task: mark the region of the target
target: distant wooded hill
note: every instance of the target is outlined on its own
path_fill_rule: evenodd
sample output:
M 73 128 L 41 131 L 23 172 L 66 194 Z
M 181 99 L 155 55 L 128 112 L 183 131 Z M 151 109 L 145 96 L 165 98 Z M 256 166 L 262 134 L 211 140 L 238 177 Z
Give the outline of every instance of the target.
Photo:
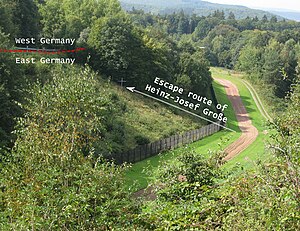
M 269 11 L 277 15 L 281 15 L 279 16 L 292 20 L 299 21 L 300 23 L 300 12 L 294 12 L 278 11 Z
M 171 0 L 173 1 L 165 0 L 121 0 L 121 4 L 123 8 L 128 11 L 132 10 L 132 8 L 144 10 L 145 12 L 149 12 L 163 14 L 169 14 L 175 12 L 183 11 L 188 14 L 196 14 L 202 16 L 206 16 L 217 10 L 225 11 L 224 12 L 227 17 L 231 11 L 234 13 L 237 19 L 240 19 L 248 17 L 254 18 L 255 17 L 262 18 L 265 14 L 269 18 L 275 15 L 262 10 L 257 10 L 248 8 L 243 6 L 229 5 L 217 4 L 199 0 Z M 282 19 L 280 16 L 277 18 Z

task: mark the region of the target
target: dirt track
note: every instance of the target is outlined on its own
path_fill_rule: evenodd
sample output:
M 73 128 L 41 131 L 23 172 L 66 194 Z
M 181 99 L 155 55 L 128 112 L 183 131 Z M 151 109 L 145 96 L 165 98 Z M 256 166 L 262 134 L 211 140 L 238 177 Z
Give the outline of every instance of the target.
M 228 97 L 232 104 L 233 108 L 235 112 L 239 127 L 242 132 L 242 134 L 239 139 L 234 142 L 225 149 L 226 154 L 228 155 L 223 159 L 225 160 L 229 160 L 239 154 L 255 141 L 255 140 L 258 135 L 258 130 L 252 124 L 252 122 L 240 97 L 239 92 L 237 88 L 234 84 L 227 80 L 221 79 L 214 79 L 217 81 L 222 85 L 225 87 L 226 93 Z

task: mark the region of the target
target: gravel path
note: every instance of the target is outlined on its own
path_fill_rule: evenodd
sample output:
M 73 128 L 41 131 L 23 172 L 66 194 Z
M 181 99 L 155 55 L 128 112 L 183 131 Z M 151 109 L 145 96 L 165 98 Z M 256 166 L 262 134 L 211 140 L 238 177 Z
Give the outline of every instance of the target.
M 235 112 L 239 127 L 242 132 L 242 134 L 239 139 L 234 142 L 225 149 L 226 154 L 228 155 L 223 159 L 225 160 L 229 160 L 239 154 L 243 151 L 255 141 L 257 136 L 258 136 L 258 130 L 252 124 L 252 122 L 240 97 L 238 89 L 233 83 L 227 80 L 221 79 L 214 79 L 218 82 L 225 87 L 226 93 L 228 97 L 232 104 L 233 108 Z

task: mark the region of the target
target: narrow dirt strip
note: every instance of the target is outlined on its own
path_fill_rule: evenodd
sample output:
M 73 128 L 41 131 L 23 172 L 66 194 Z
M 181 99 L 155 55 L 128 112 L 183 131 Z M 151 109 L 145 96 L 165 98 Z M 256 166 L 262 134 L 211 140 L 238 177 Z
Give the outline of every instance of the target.
M 225 149 L 227 156 L 223 160 L 229 160 L 238 155 L 253 143 L 256 139 L 258 135 L 258 129 L 252 125 L 252 122 L 247 112 L 245 107 L 242 102 L 238 89 L 233 83 L 227 80 L 223 79 L 219 79 L 215 78 L 215 80 L 225 87 L 226 93 L 232 105 L 235 112 L 239 127 L 242 133 L 239 139 L 234 142 Z

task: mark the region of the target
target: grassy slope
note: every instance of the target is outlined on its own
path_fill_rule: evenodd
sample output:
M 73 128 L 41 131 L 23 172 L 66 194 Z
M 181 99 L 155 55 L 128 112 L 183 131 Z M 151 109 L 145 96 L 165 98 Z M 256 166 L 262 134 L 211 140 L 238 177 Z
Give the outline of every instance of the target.
M 256 126 L 259 131 L 259 135 L 256 141 L 252 145 L 239 155 L 227 163 L 223 167 L 225 171 L 230 171 L 234 169 L 236 173 L 237 173 L 243 169 L 250 169 L 254 167 L 253 161 L 260 159 L 263 160 L 268 158 L 264 151 L 264 147 L 268 136 L 264 135 L 262 132 L 266 129 L 265 122 L 249 92 L 245 85 L 237 78 L 242 78 L 242 74 L 235 74 L 226 70 L 218 68 L 212 68 L 211 70 L 214 77 L 227 79 L 236 84 L 239 89 L 242 100 L 253 122 L 254 126 Z M 240 132 L 235 115 L 233 110 L 229 110 L 232 106 L 226 95 L 225 90 L 222 86 L 215 82 L 214 83 L 214 88 L 218 99 L 220 103 L 229 105 L 229 109 L 225 112 L 228 119 L 228 127 L 238 132 L 235 133 L 226 131 L 225 130 L 199 141 L 189 145 L 190 147 L 195 149 L 197 152 L 205 154 L 210 150 L 212 151 L 218 149 L 226 147 L 240 136 Z M 126 177 L 128 186 L 133 190 L 134 190 L 146 187 L 150 178 L 148 172 L 154 171 L 160 162 L 173 159 L 181 153 L 181 148 L 177 149 L 140 162 L 133 165 L 131 169 L 127 171 Z
M 125 102 L 127 110 L 120 118 L 124 123 L 126 132 L 125 134 L 126 140 L 125 144 L 127 149 L 131 149 L 137 145 L 135 137 L 138 136 L 144 137 L 151 141 L 154 141 L 164 137 L 167 137 L 177 133 L 181 133 L 185 131 L 192 130 L 200 127 L 204 125 L 205 123 L 188 115 L 181 113 L 174 113 L 173 109 L 157 103 L 152 100 L 147 98 L 130 92 L 125 89 L 115 86 L 107 86 L 111 87 L 111 91 L 115 93 L 119 99 Z

